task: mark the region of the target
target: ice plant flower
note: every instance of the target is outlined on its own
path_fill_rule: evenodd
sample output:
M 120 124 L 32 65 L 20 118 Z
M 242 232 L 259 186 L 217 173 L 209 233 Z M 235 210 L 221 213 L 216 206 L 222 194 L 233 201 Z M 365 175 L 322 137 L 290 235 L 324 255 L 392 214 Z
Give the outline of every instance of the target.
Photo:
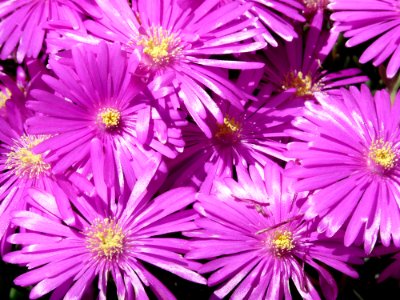
M 334 31 L 344 32 L 344 36 L 348 39 L 345 46 L 353 47 L 366 42 L 370 44 L 361 56 L 359 60 L 362 64 L 372 60 L 374 65 L 378 66 L 387 61 L 388 63 L 386 73 L 389 78 L 395 77 L 400 67 L 400 61 L 398 58 L 400 54 L 400 46 L 399 42 L 400 36 L 400 17 L 399 2 L 396 0 L 370 0 L 366 2 L 361 0 L 354 0 L 350 1 L 344 0 L 333 0 L 327 7 L 334 11 L 330 18 L 335 21 Z
M 27 133 L 24 126 L 24 116 L 18 108 L 18 103 L 12 103 L 16 105 L 6 107 L 8 115 L 12 113 L 12 121 L 8 121 L 0 117 L 0 204 L 0 238 L 2 245 L 1 250 L 2 254 L 6 250 L 4 242 L 7 236 L 13 229 L 9 226 L 12 212 L 16 210 L 22 210 L 27 208 L 26 198 L 28 189 L 32 187 L 41 188 L 57 196 L 59 209 L 63 220 L 69 224 L 75 222 L 70 204 L 67 200 L 65 194 L 70 193 L 76 190 L 70 182 L 84 182 L 86 185 L 86 180 L 74 172 L 70 172 L 59 176 L 54 175 L 51 164 L 46 159 L 46 153 L 40 154 L 33 153 L 33 148 L 37 146 L 50 137 L 46 135 L 32 135 Z
M 246 92 L 251 94 L 255 89 L 259 89 L 256 100 L 243 101 L 244 110 L 240 110 L 226 102 L 221 102 L 220 106 L 224 115 L 224 123 L 218 123 L 216 119 L 211 117 L 206 120 L 208 123 L 207 127 L 211 128 L 209 135 L 205 134 L 196 124 L 190 123 L 182 131 L 185 147 L 184 152 L 174 160 L 169 175 L 169 182 L 176 186 L 194 185 L 199 187 L 202 192 L 206 193 L 211 190 L 214 182 L 218 177 L 232 177 L 238 167 L 247 168 L 249 164 L 257 164 L 263 167 L 269 160 L 285 160 L 283 153 L 286 149 L 284 130 L 290 128 L 293 118 L 292 111 L 288 109 L 276 109 L 280 104 L 286 102 L 294 93 L 286 92 L 276 97 L 271 96 L 271 86 L 257 84 L 261 76 L 243 72 L 236 82 L 238 86 L 246 87 Z
M 303 220 L 297 201 L 304 201 L 305 194 L 290 193 L 289 187 L 293 181 L 282 176 L 282 170 L 276 165 L 268 164 L 262 172 L 251 166 L 249 173 L 238 174 L 239 180 L 227 179 L 221 184 L 226 191 L 215 195 L 199 194 L 195 208 L 202 217 L 194 221 L 200 228 L 184 234 L 193 238 L 192 249 L 185 257 L 192 259 L 204 259 L 211 260 L 199 268 L 200 273 L 211 273 L 207 284 L 218 287 L 214 294 L 220 300 L 230 294 L 230 299 L 292 299 L 289 282 L 292 282 L 303 299 L 337 299 L 337 287 L 333 277 L 329 274 L 325 266 L 331 267 L 353 277 L 358 275 L 347 263 L 361 263 L 360 250 L 344 247 L 341 240 L 336 238 L 328 239 L 317 232 L 314 224 Z M 305 265 L 314 269 L 319 276 L 322 295 L 316 290 Z
M 174 85 L 179 93 L 179 98 L 197 123 L 201 124 L 209 110 L 221 124 L 224 119 L 220 109 L 207 93 L 208 89 L 240 108 L 240 101 L 245 95 L 230 82 L 220 75 L 217 68 L 234 69 L 248 69 L 261 68 L 264 64 L 257 62 L 249 62 L 236 60 L 220 59 L 217 55 L 237 54 L 254 51 L 265 47 L 265 41 L 254 41 L 254 38 L 262 33 L 263 29 L 254 27 L 256 18 L 239 18 L 253 5 L 249 4 L 241 4 L 239 0 L 222 5 L 217 1 L 206 1 L 193 11 L 189 9 L 183 9 L 176 0 L 154 1 L 149 4 L 148 0 L 134 1 L 131 9 L 127 1 L 114 0 L 106 2 L 98 1 L 99 6 L 104 10 L 105 17 L 95 21 L 89 20 L 85 21 L 85 26 L 91 35 L 85 36 L 78 32 L 59 30 L 60 34 L 64 34 L 64 39 L 56 39 L 48 42 L 64 48 L 77 41 L 91 43 L 96 43 L 102 39 L 109 41 L 119 41 L 126 51 L 131 52 L 138 48 L 142 53 L 141 70 L 150 77 L 156 74 L 163 76 L 175 75 Z M 154 7 L 162 8 L 154 12 Z
M 324 232 L 331 237 L 341 228 L 345 228 L 344 243 L 347 247 L 361 237 L 366 253 L 371 252 L 379 236 L 383 245 L 389 246 L 392 239 L 396 246 L 400 247 L 400 208 L 397 200 L 400 192 L 399 183 L 399 158 L 400 152 L 399 117 L 400 102 L 399 95 L 392 107 L 389 94 L 384 90 L 376 92 L 374 97 L 366 86 L 362 86 L 360 90 L 352 86 L 349 90 L 342 89 L 340 98 L 335 98 L 320 94 L 316 97 L 322 105 L 317 105 L 310 102 L 306 103 L 304 115 L 295 120 L 294 125 L 299 129 L 289 133 L 301 141 L 288 144 L 287 156 L 295 159 L 300 163 L 287 171 L 288 176 L 294 176 L 300 180 L 293 186 L 296 191 L 316 191 L 304 207 L 307 218 L 321 217 L 318 227 L 319 232 Z
M 145 85 L 140 77 L 134 74 L 140 59 L 137 55 L 131 54 L 129 59 L 118 44 L 108 44 L 104 42 L 96 46 L 82 44 L 72 49 L 72 61 L 65 62 L 61 59 L 51 59 L 49 64 L 56 75 L 43 76 L 43 80 L 54 90 L 50 92 L 40 89 L 32 91 L 33 100 L 27 102 L 27 106 L 39 114 L 27 120 L 29 132 L 33 134 L 54 135 L 33 150 L 38 154 L 48 151 L 48 161 L 54 163 L 53 171 L 60 174 L 70 167 L 79 168 L 88 165 L 93 174 L 94 182 L 104 199 L 106 187 L 124 190 L 126 186 L 131 189 L 139 174 L 145 177 L 144 170 L 149 170 L 149 180 L 157 170 L 161 154 L 173 159 L 183 146 L 180 131 L 178 127 L 186 123 L 181 120 L 186 116 L 170 107 L 170 102 L 164 98 L 171 90 L 163 87 L 163 81 L 157 79 Z
M 25 57 L 32 58 L 37 58 L 44 45 L 44 41 L 47 31 L 46 27 L 48 21 L 56 21 L 70 24 L 73 28 L 77 29 L 83 26 L 82 21 L 84 14 L 89 14 L 98 15 L 96 8 L 91 0 L 78 1 L 74 0 L 23 0 L 19 1 L 11 0 L 5 0 L 0 3 L 0 46 L 1 50 L 0 54 L 0 58 L 4 60 L 16 49 L 16 59 L 20 64 Z
M 316 92 L 322 92 L 331 93 L 333 89 L 344 86 L 354 84 L 365 82 L 369 79 L 367 76 L 362 76 L 360 69 L 347 69 L 336 72 L 330 73 L 322 68 L 322 64 L 331 51 L 337 40 L 338 34 L 323 30 L 323 11 L 318 11 L 312 19 L 308 31 L 298 38 L 289 43 L 284 43 L 281 47 L 275 48 L 269 48 L 265 50 L 265 80 L 275 85 L 277 90 L 296 89 L 296 96 L 303 99 L 313 99 Z
M 23 286 L 34 286 L 30 293 L 30 299 L 36 299 L 53 291 L 52 297 L 70 299 L 82 299 L 87 291 L 92 287 L 94 280 L 98 279 L 99 299 L 106 299 L 108 279 L 111 276 L 115 283 L 119 299 L 147 299 L 145 287 L 149 287 L 159 299 L 174 299 L 174 297 L 161 282 L 146 269 L 144 262 L 168 271 L 185 279 L 199 283 L 205 283 L 205 279 L 189 269 L 197 264 L 188 261 L 182 257 L 189 249 L 188 241 L 175 237 L 163 237 L 163 235 L 176 233 L 182 230 L 192 230 L 195 226 L 192 220 L 196 215 L 194 211 L 185 208 L 193 202 L 195 194 L 191 188 L 181 188 L 164 193 L 152 201 L 133 206 L 135 199 L 130 207 L 124 207 L 113 214 L 100 200 L 86 198 L 76 199 L 75 204 L 79 206 L 75 217 L 81 221 L 74 226 L 68 226 L 62 222 L 54 197 L 38 190 L 30 190 L 33 204 L 41 214 L 27 211 L 14 213 L 13 223 L 27 230 L 10 236 L 9 241 L 23 246 L 22 250 L 9 253 L 3 258 L 7 262 L 26 265 L 31 270 L 15 279 L 15 284 Z

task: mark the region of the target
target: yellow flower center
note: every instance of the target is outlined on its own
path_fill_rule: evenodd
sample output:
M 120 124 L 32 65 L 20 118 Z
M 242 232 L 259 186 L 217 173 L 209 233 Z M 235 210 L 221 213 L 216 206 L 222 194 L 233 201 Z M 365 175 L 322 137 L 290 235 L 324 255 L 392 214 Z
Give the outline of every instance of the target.
M 99 114 L 99 118 L 101 122 L 105 127 L 107 129 L 111 129 L 115 128 L 119 125 L 121 116 L 120 112 L 118 110 L 111 108 L 105 108 L 107 109 L 103 109 Z
M 390 142 L 386 142 L 381 139 L 380 140 L 374 141 L 371 145 L 369 149 L 369 157 L 374 163 L 383 168 L 386 170 L 392 169 L 396 164 L 398 160 L 398 151 L 394 149 L 393 148 L 393 144 Z
M 312 78 L 311 75 L 305 75 L 301 72 L 294 71 L 287 74 L 285 77 L 282 87 L 285 91 L 286 90 L 293 88 L 297 89 L 296 90 L 296 96 L 302 97 L 303 96 L 312 96 L 314 92 L 315 92 L 321 89 L 319 84 L 313 84 Z
M 143 51 L 147 56 L 150 60 L 152 65 L 160 66 L 164 66 L 174 61 L 180 54 L 182 50 L 181 43 L 181 39 L 177 37 L 172 33 L 166 30 L 161 27 L 150 27 L 147 33 L 147 35 L 143 35 L 139 40 L 138 44 L 143 46 Z
M 125 240 L 125 236 L 122 229 L 114 219 L 106 218 L 104 220 L 96 219 L 88 230 L 85 232 L 87 248 L 98 258 L 103 258 L 109 260 L 118 259 L 119 255 L 124 252 Z
M 11 150 L 7 155 L 7 159 L 5 163 L 5 169 L 12 170 L 16 176 L 20 177 L 27 176 L 30 178 L 36 178 L 41 174 L 48 171 L 51 167 L 49 163 L 44 162 L 41 154 L 34 154 L 32 151 L 33 148 L 48 138 L 48 136 L 42 136 L 24 135 L 17 141 L 15 143 Z
M 217 130 L 215 134 L 215 137 L 221 140 L 226 140 L 228 139 L 232 141 L 237 141 L 240 137 L 241 124 L 238 122 L 232 117 L 226 116 L 224 119 L 224 123 L 222 124 L 218 124 L 217 126 Z
M 12 95 L 9 89 L 6 88 L 4 91 L 0 91 L 0 109 L 4 108 L 6 104 L 6 102 L 10 99 Z
M 274 254 L 278 257 L 280 257 L 289 252 L 295 247 L 293 240 L 293 236 L 291 232 L 286 230 L 282 231 L 279 230 L 274 232 L 271 241 L 271 247 L 273 251 Z

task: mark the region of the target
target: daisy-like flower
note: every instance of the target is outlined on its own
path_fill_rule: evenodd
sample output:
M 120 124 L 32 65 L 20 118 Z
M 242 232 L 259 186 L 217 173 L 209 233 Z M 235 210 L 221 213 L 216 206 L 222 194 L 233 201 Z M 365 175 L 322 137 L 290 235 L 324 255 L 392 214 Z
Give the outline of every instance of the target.
M 80 221 L 74 226 L 68 226 L 63 223 L 53 196 L 37 190 L 30 190 L 32 201 L 37 209 L 43 211 L 43 215 L 26 211 L 14 213 L 13 223 L 27 230 L 26 232 L 15 234 L 10 237 L 9 241 L 23 246 L 22 250 L 9 253 L 3 259 L 8 262 L 27 265 L 30 271 L 16 278 L 15 284 L 23 286 L 35 285 L 30 293 L 30 299 L 36 299 L 52 291 L 53 298 L 82 299 L 86 291 L 91 288 L 93 281 L 98 278 L 99 299 L 106 299 L 108 277 L 112 276 L 117 289 L 118 299 L 147 299 L 145 287 L 150 287 L 159 299 L 174 299 L 173 295 L 147 270 L 143 262 L 156 266 L 188 280 L 204 284 L 206 280 L 189 268 L 197 266 L 182 257 L 189 249 L 188 241 L 178 238 L 162 237 L 162 235 L 176 233 L 182 230 L 191 230 L 196 227 L 192 221 L 196 215 L 194 211 L 184 209 L 194 201 L 194 191 L 189 188 L 181 188 L 162 194 L 152 201 L 133 206 L 135 201 L 130 202 L 131 207 L 113 213 L 94 199 L 81 198 L 75 201 L 78 211 L 75 218 Z
M 199 194 L 195 208 L 202 217 L 194 221 L 200 229 L 185 233 L 194 239 L 192 245 L 193 249 L 185 257 L 192 259 L 203 259 L 212 260 L 199 268 L 200 273 L 212 273 L 208 279 L 208 285 L 219 287 L 214 293 L 220 300 L 232 293 L 230 299 L 291 299 L 289 282 L 293 283 L 302 297 L 306 299 L 320 299 L 319 293 L 314 286 L 310 276 L 305 269 L 306 264 L 318 273 L 322 294 L 325 299 L 336 299 L 337 288 L 334 280 L 322 263 L 355 278 L 357 274 L 347 263 L 361 263 L 360 255 L 362 251 L 344 247 L 340 239 L 329 239 L 317 233 L 314 225 L 303 220 L 296 201 L 303 201 L 302 196 L 289 191 L 289 187 L 292 182 L 283 176 L 280 167 L 270 164 L 261 172 L 251 166 L 249 173 L 238 174 L 239 182 L 227 178 L 221 186 L 227 191 L 216 195 Z M 258 204 L 252 206 L 250 200 Z
M 16 210 L 22 210 L 27 208 L 25 197 L 26 197 L 28 188 L 35 187 L 43 189 L 57 196 L 60 213 L 64 221 L 69 224 L 73 223 L 75 220 L 72 214 L 70 205 L 65 194 L 74 192 L 76 190 L 70 182 L 86 184 L 86 180 L 74 172 L 69 172 L 59 176 L 54 175 L 51 164 L 46 161 L 46 153 L 40 154 L 35 154 L 32 149 L 50 137 L 47 135 L 31 135 L 26 132 L 24 124 L 25 119 L 23 113 L 18 109 L 19 103 L 12 98 L 7 100 L 6 115 L 12 115 L 9 122 L 0 116 L 0 229 L 0 239 L 2 242 L 1 253 L 8 250 L 4 242 L 7 236 L 13 229 L 9 226 L 12 212 Z
M 82 22 L 83 14 L 89 14 L 98 15 L 96 8 L 91 0 L 78 1 L 74 0 L 22 0 L 18 1 L 12 0 L 5 0 L 0 3 L 0 46 L 1 50 L 0 54 L 0 58 L 4 60 L 16 49 L 16 59 L 20 64 L 25 57 L 32 58 L 37 58 L 43 47 L 43 43 L 47 32 L 46 26 L 48 21 L 55 21 L 67 23 L 76 29 L 82 27 Z
M 207 93 L 208 89 L 240 107 L 240 100 L 245 97 L 242 92 L 226 79 L 219 75 L 216 68 L 235 69 L 246 69 L 261 68 L 264 64 L 257 62 L 248 62 L 236 60 L 218 59 L 217 55 L 236 54 L 254 51 L 265 47 L 265 42 L 254 41 L 254 38 L 262 33 L 263 29 L 253 27 L 257 18 L 240 18 L 252 5 L 235 1 L 221 6 L 219 1 L 205 1 L 195 10 L 183 9 L 176 0 L 158 1 L 139 0 L 133 2 L 132 10 L 126 1 L 114 0 L 110 1 L 98 1 L 98 5 L 104 10 L 105 17 L 95 21 L 89 20 L 85 22 L 85 26 L 92 36 L 85 36 L 78 32 L 64 32 L 64 39 L 49 40 L 50 44 L 60 44 L 61 49 L 77 41 L 96 43 L 101 39 L 120 42 L 124 49 L 129 52 L 139 49 L 142 53 L 142 60 L 141 69 L 151 77 L 155 74 L 169 77 L 171 73 L 175 76 L 174 85 L 179 93 L 180 99 L 194 119 L 199 125 L 206 116 L 207 111 L 211 112 L 221 125 L 223 121 L 223 114 L 216 104 Z
M 344 32 L 344 36 L 348 39 L 345 46 L 352 47 L 368 41 L 370 44 L 361 56 L 359 62 L 364 63 L 372 60 L 373 64 L 376 66 L 380 65 L 386 61 L 388 61 L 386 73 L 389 78 L 394 77 L 400 68 L 400 46 L 399 42 L 400 36 L 400 3 L 396 0 L 370 0 L 366 1 L 360 0 L 333 0 L 327 7 L 334 11 L 330 18 L 335 21 L 334 31 Z
M 26 103 L 29 108 L 39 113 L 27 121 L 30 134 L 54 135 L 33 150 L 38 154 L 49 150 L 47 157 L 48 161 L 54 163 L 54 172 L 61 173 L 71 167 L 80 168 L 89 164 L 96 186 L 104 198 L 107 187 L 123 190 L 126 185 L 131 188 L 139 175 L 145 176 L 142 171 L 147 169 L 149 179 L 157 170 L 161 154 L 173 159 L 183 146 L 179 126 L 184 125 L 183 115 L 170 107 L 170 102 L 163 98 L 171 90 L 163 87 L 163 80 L 156 80 L 146 85 L 134 73 L 139 62 L 137 54 L 128 56 L 121 49 L 119 44 L 110 44 L 102 43 L 97 46 L 79 45 L 72 49 L 72 60 L 67 61 L 52 59 L 49 64 L 56 76 L 43 76 L 43 79 L 54 92 L 39 89 L 32 91 L 33 100 Z
M 399 179 L 400 173 L 399 157 L 400 153 L 399 113 L 400 107 L 399 95 L 392 107 L 388 91 L 377 91 L 373 97 L 367 86 L 362 86 L 360 90 L 352 86 L 349 90 L 341 89 L 341 98 L 335 98 L 320 94 L 317 98 L 321 105 L 308 102 L 303 115 L 293 122 L 298 129 L 289 133 L 301 141 L 288 144 L 287 156 L 298 160 L 299 164 L 286 171 L 288 175 L 301 179 L 293 185 L 296 191 L 316 191 L 304 207 L 307 218 L 321 217 L 318 227 L 319 232 L 323 232 L 332 237 L 341 227 L 345 228 L 344 243 L 347 247 L 359 238 L 363 239 L 366 253 L 371 253 L 379 235 L 384 246 L 389 246 L 392 239 L 396 246 L 400 247 L 400 208 L 398 200 L 400 193 Z
M 276 97 L 270 97 L 272 87 L 267 85 L 257 85 L 263 73 L 258 71 L 255 72 L 242 72 L 236 84 L 251 94 L 255 89 L 259 89 L 256 101 L 250 100 L 243 102 L 245 109 L 241 110 L 226 102 L 221 102 L 220 106 L 224 115 L 224 122 L 220 125 L 214 117 L 209 117 L 206 121 L 211 129 L 210 133 L 204 133 L 196 124 L 190 123 L 182 131 L 185 147 L 185 151 L 173 161 L 168 181 L 176 186 L 192 185 L 198 186 L 202 192 L 206 193 L 210 191 L 216 178 L 221 177 L 232 177 L 236 168 L 246 168 L 251 164 L 257 164 L 263 167 L 267 161 L 276 159 L 281 160 L 286 160 L 282 153 L 286 150 L 286 145 L 283 140 L 287 137 L 283 130 L 290 128 L 293 117 L 289 109 L 275 109 L 287 100 L 294 94 L 289 92 L 283 93 Z
M 332 73 L 329 73 L 322 68 L 322 64 L 332 49 L 337 40 L 338 34 L 336 33 L 323 30 L 323 11 L 318 11 L 312 19 L 308 31 L 300 37 L 293 40 L 293 42 L 283 44 L 282 47 L 274 48 L 269 48 L 265 50 L 266 64 L 265 69 L 265 80 L 275 85 L 277 90 L 296 89 L 296 96 L 303 99 L 313 99 L 316 92 L 321 92 L 332 93 L 332 89 L 352 84 L 362 83 L 367 81 L 369 77 L 360 75 L 361 71 L 358 69 L 347 69 Z

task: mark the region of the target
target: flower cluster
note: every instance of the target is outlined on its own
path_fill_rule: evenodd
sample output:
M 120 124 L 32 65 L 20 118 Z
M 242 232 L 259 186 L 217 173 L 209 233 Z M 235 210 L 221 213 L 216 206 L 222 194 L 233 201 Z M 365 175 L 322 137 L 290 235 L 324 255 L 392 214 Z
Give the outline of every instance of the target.
M 400 57 L 399 31 L 400 4 L 393 0 L 131 0 L 2 0 L 0 6 L 0 252 L 2 261 L 20 269 L 13 281 L 16 286 L 29 287 L 29 298 L 74 299 L 150 299 L 176 299 L 162 276 L 180 277 L 184 283 L 206 286 L 212 298 L 225 299 L 335 299 L 341 295 L 336 278 L 358 278 L 358 268 L 370 257 L 395 252 L 394 261 L 378 278 L 399 277 L 400 229 L 400 104 L 399 81 Z M 384 69 L 380 83 L 372 82 L 360 64 L 373 60 L 373 65 Z M 342 40 L 349 47 L 369 42 L 358 62 L 345 57 Z

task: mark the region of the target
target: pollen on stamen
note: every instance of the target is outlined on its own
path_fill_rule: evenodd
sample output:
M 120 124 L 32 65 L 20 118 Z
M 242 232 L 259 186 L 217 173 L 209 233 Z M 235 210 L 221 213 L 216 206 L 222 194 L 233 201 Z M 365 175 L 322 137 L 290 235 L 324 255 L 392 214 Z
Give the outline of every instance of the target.
M 98 115 L 98 120 L 101 124 L 103 126 L 107 129 L 114 129 L 118 127 L 120 123 L 121 119 L 121 113 L 117 110 L 113 108 L 105 108 L 100 111 Z
M 385 142 L 382 138 L 373 142 L 370 147 L 368 155 L 369 161 L 370 166 L 383 168 L 381 169 L 385 170 L 389 170 L 396 166 L 399 158 L 399 154 L 398 150 L 393 147 L 393 143 L 389 142 Z
M 224 119 L 224 123 L 223 124 L 219 124 L 217 125 L 217 129 L 214 135 L 216 139 L 225 143 L 230 142 L 235 142 L 239 141 L 241 133 L 241 129 L 242 125 L 232 117 L 228 116 L 227 115 Z
M 180 57 L 182 49 L 181 43 L 181 39 L 174 34 L 167 30 L 161 27 L 153 26 L 147 30 L 147 35 L 142 35 L 139 39 L 138 44 L 143 47 L 143 52 L 145 55 L 145 61 L 147 57 L 147 63 L 153 67 L 164 67 L 171 64 Z
M 51 166 L 43 160 L 42 154 L 34 154 L 32 151 L 33 148 L 38 145 L 45 140 L 49 138 L 49 136 L 43 135 L 38 136 L 32 135 L 23 135 L 20 139 L 15 141 L 14 144 L 9 153 L 7 153 L 7 159 L 5 163 L 5 169 L 11 170 L 16 176 L 21 177 L 26 176 L 30 178 L 35 178 L 42 174 L 47 172 L 50 170 Z
M 311 75 L 305 75 L 301 72 L 293 71 L 286 75 L 283 82 L 282 89 L 287 90 L 293 88 L 297 89 L 296 90 L 296 96 L 302 97 L 305 96 L 311 96 L 316 92 L 320 90 L 320 84 L 314 84 Z
M 117 222 L 117 221 L 111 218 L 107 218 L 103 219 L 96 219 L 93 223 L 84 233 L 86 237 L 86 247 L 92 252 L 93 256 L 97 259 L 104 259 L 109 261 L 118 259 L 125 249 L 125 235 L 121 227 Z
M 270 249 L 276 257 L 281 257 L 285 255 L 290 253 L 295 247 L 293 236 L 292 232 L 291 232 L 287 230 L 278 230 L 274 232 L 273 232 L 268 243 Z
M 1 91 L 0 92 L 0 109 L 4 108 L 6 104 L 6 102 L 10 99 L 12 95 L 10 90 L 6 88 L 5 90 Z

